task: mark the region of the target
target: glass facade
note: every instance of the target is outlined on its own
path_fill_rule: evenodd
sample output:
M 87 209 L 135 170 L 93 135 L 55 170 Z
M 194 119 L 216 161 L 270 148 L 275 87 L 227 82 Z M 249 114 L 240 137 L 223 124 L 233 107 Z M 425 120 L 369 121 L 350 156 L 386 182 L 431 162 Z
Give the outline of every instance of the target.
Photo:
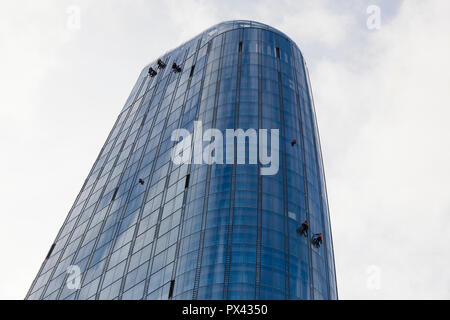
M 266 25 L 250 21 L 232 21 L 219 24 L 160 57 L 167 67 L 159 67 L 155 61 L 144 68 L 139 77 L 35 279 L 25 299 L 337 299 L 337 292 L 332 240 L 325 182 L 317 125 L 306 65 L 299 49 L 286 35 Z M 275 175 L 259 175 L 261 164 L 176 164 L 171 161 L 171 149 L 177 143 L 171 140 L 171 133 L 179 127 L 192 132 L 196 120 L 202 121 L 204 128 L 280 129 L 279 170 Z M 313 233 L 323 234 L 323 243 L 319 248 L 311 244 Z M 304 220 L 309 222 L 310 229 L 306 237 L 296 231 Z M 179 71 L 172 68 L 173 62 L 180 66 Z M 157 73 L 149 76 L 149 66 Z

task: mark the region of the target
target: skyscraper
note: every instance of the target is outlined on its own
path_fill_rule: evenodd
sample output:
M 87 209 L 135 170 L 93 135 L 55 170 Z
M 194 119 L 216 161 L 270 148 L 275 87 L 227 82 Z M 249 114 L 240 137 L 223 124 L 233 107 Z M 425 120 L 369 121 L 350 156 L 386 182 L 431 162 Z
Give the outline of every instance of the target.
M 231 21 L 218 24 L 164 55 L 144 68 L 114 125 L 25 299 L 337 299 L 334 259 L 326 189 L 317 124 L 306 65 L 296 44 L 280 31 L 260 23 L 249 21 Z M 226 148 L 226 159 L 218 159 L 221 151 L 218 147 L 206 157 L 208 141 L 219 143 L 220 134 L 232 130 L 242 129 L 245 150 L 240 160 L 239 138 L 223 141 L 220 147 Z M 173 139 L 177 128 L 192 134 L 194 144 L 182 144 L 181 153 L 189 160 L 182 163 L 174 161 L 174 148 L 187 139 Z M 214 135 L 197 137 L 199 128 Z M 270 154 L 272 163 L 261 161 L 262 157 Z M 309 230 L 301 230 L 305 220 Z M 319 233 L 323 243 L 316 243 Z

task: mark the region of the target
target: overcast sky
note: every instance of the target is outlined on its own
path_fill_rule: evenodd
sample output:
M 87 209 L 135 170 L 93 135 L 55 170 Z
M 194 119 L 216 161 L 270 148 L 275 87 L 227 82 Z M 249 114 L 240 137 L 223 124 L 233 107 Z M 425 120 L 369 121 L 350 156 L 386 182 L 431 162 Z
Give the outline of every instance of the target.
M 339 293 L 341 299 L 450 298 L 450 100 L 450 1 L 375 1 L 184 1 L 119 1 L 5 0 L 0 3 L 0 222 L 0 299 L 23 299 L 141 70 L 147 63 L 211 26 L 224 20 L 249 19 L 266 23 L 284 32 L 298 44 L 308 63 L 321 136 L 330 205 Z M 376 8 L 380 8 L 380 25 L 377 29 L 373 19 Z

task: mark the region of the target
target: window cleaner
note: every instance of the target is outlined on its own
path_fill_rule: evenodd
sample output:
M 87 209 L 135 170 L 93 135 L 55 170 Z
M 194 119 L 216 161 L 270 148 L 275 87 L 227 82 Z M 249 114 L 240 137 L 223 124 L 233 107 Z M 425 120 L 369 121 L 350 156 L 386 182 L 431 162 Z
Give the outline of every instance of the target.
M 306 237 L 308 232 L 309 226 L 306 220 L 304 222 L 303 221 L 301 225 L 298 229 L 297 227 L 297 232 L 301 235 L 305 236 Z
M 149 75 L 152 77 L 156 76 L 157 74 L 157 73 L 151 66 L 148 71 Z
M 312 240 L 313 245 L 317 248 L 320 248 L 320 246 L 322 243 L 322 234 L 320 233 L 316 233 L 318 234 L 315 234 Z
M 291 142 L 291 146 L 292 146 L 296 145 L 297 141 L 296 143 L 296 139 L 293 139 Z
M 175 63 L 177 62 L 174 62 L 172 66 L 173 71 L 177 73 L 180 72 L 182 71 L 180 70 L 182 70 L 180 66 Z
M 161 69 L 166 67 L 166 63 L 165 63 L 160 59 L 157 60 L 158 68 L 159 68 Z
M 144 184 L 144 180 L 140 178 L 139 178 L 138 182 L 142 185 Z

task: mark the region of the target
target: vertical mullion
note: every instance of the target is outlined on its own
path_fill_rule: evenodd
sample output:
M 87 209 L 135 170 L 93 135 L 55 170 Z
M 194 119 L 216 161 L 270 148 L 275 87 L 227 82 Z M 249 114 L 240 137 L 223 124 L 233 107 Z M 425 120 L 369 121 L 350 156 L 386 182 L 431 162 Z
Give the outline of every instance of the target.
M 231 268 L 232 244 L 232 239 L 234 223 L 235 200 L 236 178 L 236 169 L 237 163 L 234 162 L 237 157 L 237 142 L 235 144 L 233 139 L 233 149 L 234 147 L 232 169 L 230 189 L 230 200 L 229 215 L 227 229 L 227 238 L 226 251 L 224 275 L 223 300 L 228 298 L 228 292 Z M 239 128 L 239 114 L 240 94 L 241 72 L 242 72 L 243 38 L 244 29 L 241 28 L 239 38 L 240 44 L 239 46 L 240 50 L 238 54 L 237 79 L 236 84 L 236 94 L 234 120 L 234 129 Z
M 261 261 L 262 239 L 262 185 L 261 164 L 258 160 L 258 187 L 257 194 L 258 192 L 257 207 L 257 232 L 256 255 L 256 269 L 255 292 L 255 299 L 260 299 L 261 268 Z M 261 130 L 262 128 L 262 33 L 259 29 L 258 36 L 258 101 L 258 129 Z

